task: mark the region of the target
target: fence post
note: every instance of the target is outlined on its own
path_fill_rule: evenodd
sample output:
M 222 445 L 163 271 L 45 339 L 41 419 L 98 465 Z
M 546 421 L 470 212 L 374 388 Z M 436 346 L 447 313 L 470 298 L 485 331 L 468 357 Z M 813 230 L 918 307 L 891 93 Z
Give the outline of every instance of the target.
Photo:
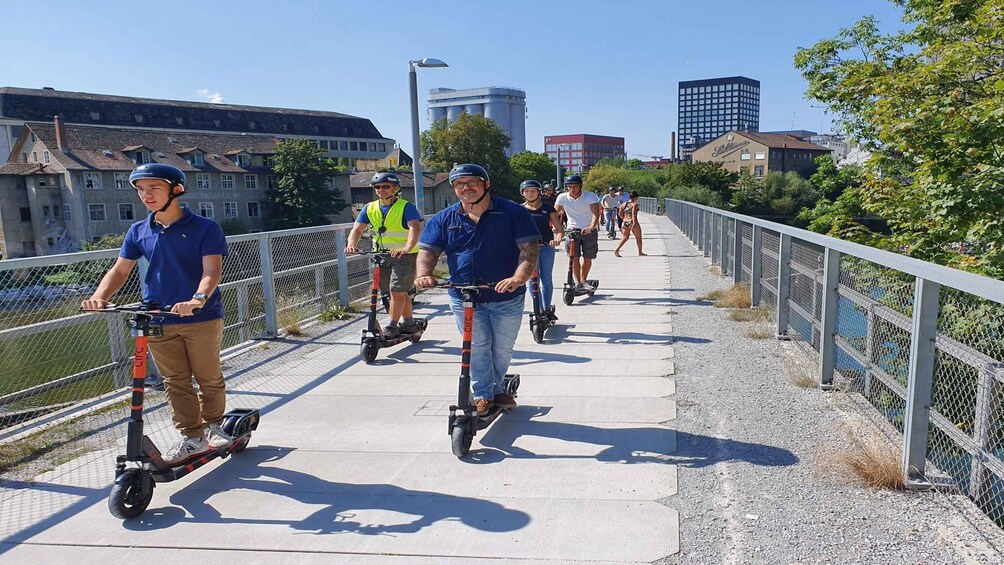
M 338 282 L 339 301 L 343 309 L 349 307 L 349 291 L 347 267 L 347 258 L 344 250 L 346 243 L 346 235 L 344 229 L 340 229 L 336 231 Z
M 702 224 L 701 229 L 701 243 L 700 248 L 705 258 L 710 257 L 711 252 L 710 251 L 708 242 L 709 242 L 711 229 L 709 220 L 712 216 L 710 211 L 702 210 L 701 213 L 701 220 Z
M 909 480 L 921 479 L 925 472 L 930 403 L 933 379 L 940 285 L 917 277 L 915 284 L 911 345 L 904 428 L 904 442 L 902 464 L 903 475 Z
M 828 247 L 824 249 L 823 266 L 823 290 L 820 323 L 820 385 L 825 388 L 832 386 L 835 366 L 835 353 L 836 347 L 835 338 L 836 330 L 837 306 L 839 298 L 839 281 L 840 261 L 841 253 Z
M 742 262 L 744 246 L 743 239 L 743 224 L 739 220 L 735 220 L 734 225 L 733 265 L 733 282 L 737 285 L 742 283 Z
M 727 264 L 728 234 L 729 223 L 728 218 L 723 215 L 721 217 L 721 224 L 719 230 L 719 251 L 720 267 L 722 275 L 728 275 L 730 270 L 730 265 Z
M 242 284 L 237 287 L 237 293 L 238 331 L 240 342 L 248 341 L 248 334 L 247 329 L 248 321 L 249 299 L 248 288 L 246 284 Z
M 762 243 L 762 228 L 759 226 L 753 226 L 753 230 L 751 246 L 751 302 L 752 306 L 756 307 L 760 305 L 761 297 Z
M 132 364 L 127 361 L 134 352 L 128 348 L 125 337 L 125 325 L 121 316 L 106 316 L 111 359 L 114 364 L 113 372 L 114 386 L 118 388 L 129 386 L 132 378 Z
M 328 304 L 327 295 L 325 287 L 325 280 L 324 273 L 325 267 L 318 267 L 314 269 L 315 277 L 315 299 L 320 302 L 321 310 L 322 312 L 326 310 Z
M 778 271 L 778 287 L 776 308 L 777 318 L 777 339 L 786 339 L 789 326 L 789 308 L 791 259 L 792 240 L 789 234 L 779 233 Z
M 1000 396 L 1004 388 L 1001 381 L 1004 376 L 1004 363 L 988 363 L 979 376 L 973 437 L 981 453 L 971 458 L 970 484 L 969 495 L 984 511 L 988 511 L 993 494 L 989 489 L 993 479 L 993 474 L 983 462 L 986 454 L 993 451 L 996 440 L 995 424 L 998 420 L 1000 407 Z
M 277 313 L 274 271 L 272 260 L 271 235 L 265 234 L 259 241 L 259 251 L 262 274 L 262 287 L 264 303 L 265 327 L 265 338 L 274 338 L 278 336 Z
M 865 398 L 871 400 L 872 378 L 872 368 L 875 357 L 875 342 L 878 334 L 876 326 L 877 318 L 873 304 L 869 304 L 867 309 L 866 318 L 866 334 L 865 353 L 868 363 L 865 368 L 863 388 Z
M 721 228 L 719 227 L 717 214 L 712 213 L 711 228 L 711 261 L 712 265 L 719 265 L 723 267 L 721 257 L 721 251 L 724 247 L 722 243 L 718 240 L 721 236 Z M 722 268 L 722 274 L 724 274 L 724 268 Z

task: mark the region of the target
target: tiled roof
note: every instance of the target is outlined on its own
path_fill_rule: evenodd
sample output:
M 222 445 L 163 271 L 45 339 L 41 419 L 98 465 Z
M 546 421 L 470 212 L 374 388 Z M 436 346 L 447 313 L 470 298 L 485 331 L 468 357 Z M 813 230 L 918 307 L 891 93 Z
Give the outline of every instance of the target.
M 352 173 L 350 181 L 350 187 L 355 188 L 370 187 L 371 181 L 375 173 L 371 172 Z M 423 172 L 424 186 L 436 186 L 443 182 L 447 181 L 449 177 L 448 173 L 441 173 Z M 402 188 L 414 188 L 413 172 L 406 172 L 398 171 L 394 173 L 398 176 Z
M 53 174 L 57 174 L 57 171 L 53 170 L 50 166 L 39 163 L 7 163 L 0 166 L 0 174 L 11 175 Z
M 68 123 L 74 124 L 153 128 L 175 130 L 199 130 L 225 132 L 241 132 L 307 136 L 350 137 L 378 140 L 384 138 L 369 119 L 333 112 L 171 100 L 152 99 L 39 89 L 0 87 L 0 117 L 32 121 L 48 121 L 58 114 Z
M 256 154 L 272 154 L 278 141 L 274 136 L 197 133 L 157 130 L 143 130 L 71 125 L 66 125 L 66 146 L 70 151 L 66 155 L 57 148 L 54 124 L 33 122 L 25 124 L 49 150 L 53 158 L 67 169 L 90 169 L 123 171 L 130 170 L 136 166 L 132 155 L 126 154 L 141 148 L 150 150 L 153 162 L 173 165 L 187 172 L 241 172 L 246 171 L 224 155 L 235 149 Z M 195 167 L 178 154 L 194 147 L 207 152 L 203 166 Z
M 800 149 L 822 151 L 830 151 L 829 148 L 824 147 L 798 139 L 789 135 L 782 134 L 759 133 L 744 131 L 734 132 L 735 134 L 752 140 L 765 145 L 770 148 L 777 148 Z

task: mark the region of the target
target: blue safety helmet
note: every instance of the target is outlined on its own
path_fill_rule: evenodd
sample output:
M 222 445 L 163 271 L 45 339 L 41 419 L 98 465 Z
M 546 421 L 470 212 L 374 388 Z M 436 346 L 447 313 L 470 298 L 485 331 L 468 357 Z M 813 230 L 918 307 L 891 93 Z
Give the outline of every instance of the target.
M 389 172 L 375 173 L 371 181 L 371 186 L 382 183 L 388 183 L 396 185 L 400 188 L 400 182 L 396 174 Z
M 571 184 L 575 184 L 582 185 L 583 183 L 583 178 L 579 175 L 573 175 L 568 177 L 565 181 L 565 185 Z
M 480 178 L 487 183 L 491 180 L 486 170 L 481 166 L 474 164 L 462 164 L 454 167 L 449 174 L 449 181 L 452 187 L 453 182 L 458 178 L 471 176 Z
M 529 188 L 534 188 L 538 190 L 538 191 L 542 191 L 541 183 L 536 180 L 530 179 L 531 180 L 526 180 L 521 183 L 519 188 L 521 193 L 522 193 L 524 189 Z

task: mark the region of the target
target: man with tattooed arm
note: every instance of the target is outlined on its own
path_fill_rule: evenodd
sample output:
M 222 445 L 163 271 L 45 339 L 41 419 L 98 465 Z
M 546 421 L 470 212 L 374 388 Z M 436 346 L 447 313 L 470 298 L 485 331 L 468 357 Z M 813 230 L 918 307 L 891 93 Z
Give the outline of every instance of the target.
M 509 409 L 516 406 L 514 399 L 504 392 L 502 382 L 510 363 L 523 315 L 525 284 L 530 277 L 537 262 L 541 236 L 531 216 L 523 206 L 491 194 L 491 183 L 488 173 L 480 165 L 464 164 L 454 167 L 448 178 L 460 202 L 439 212 L 429 219 L 419 241 L 415 284 L 422 289 L 437 284 L 432 274 L 441 254 L 446 253 L 451 283 L 458 285 L 493 283 L 495 288 L 481 290 L 475 307 L 470 369 L 474 401 L 479 415 L 484 415 L 493 404 Z M 450 289 L 451 309 L 462 334 L 463 304 L 459 290 Z

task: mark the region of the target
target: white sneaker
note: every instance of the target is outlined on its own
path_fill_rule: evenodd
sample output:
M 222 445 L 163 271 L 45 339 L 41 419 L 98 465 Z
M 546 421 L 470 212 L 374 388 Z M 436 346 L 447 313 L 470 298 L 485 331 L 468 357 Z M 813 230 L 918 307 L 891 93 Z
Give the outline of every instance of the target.
M 201 455 L 211 452 L 212 450 L 208 443 L 202 438 L 184 438 L 173 446 L 163 457 L 164 462 L 171 466 L 176 466 L 187 462 Z
M 587 281 L 585 281 L 581 283 L 582 285 L 582 289 L 587 292 L 589 292 L 595 290 L 595 289 L 592 285 L 592 284 Z
M 206 441 L 209 447 L 215 450 L 223 447 L 227 447 L 232 443 L 232 438 L 217 424 L 208 424 L 204 431 Z

